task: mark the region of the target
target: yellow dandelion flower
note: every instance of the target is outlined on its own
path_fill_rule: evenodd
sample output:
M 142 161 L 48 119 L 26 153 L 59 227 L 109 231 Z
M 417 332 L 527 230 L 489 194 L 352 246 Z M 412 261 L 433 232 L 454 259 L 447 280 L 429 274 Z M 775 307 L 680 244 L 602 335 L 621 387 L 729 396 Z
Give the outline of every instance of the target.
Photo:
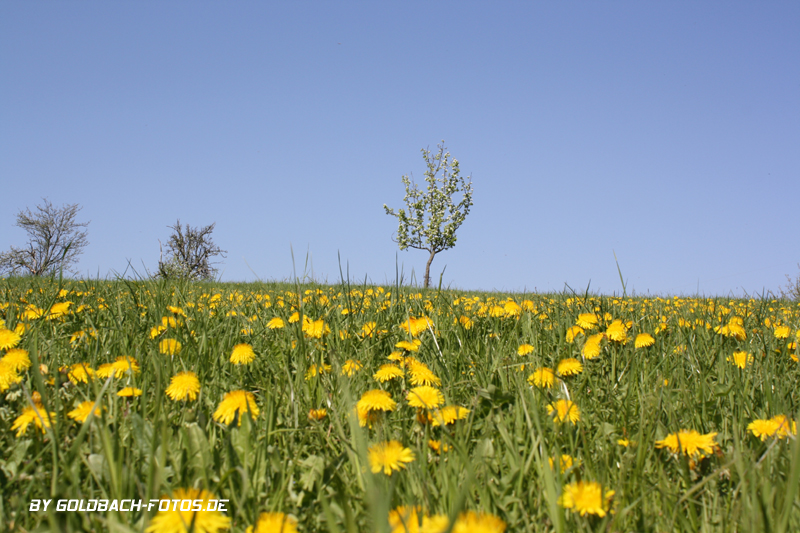
M 13 385 L 22 381 L 22 377 L 17 372 L 14 367 L 0 360 L 0 393 L 8 389 Z
M 360 361 L 349 359 L 342 365 L 341 374 L 349 377 L 362 368 L 363 368 L 363 364 Z
M 411 389 L 407 394 L 407 398 L 409 406 L 425 409 L 432 409 L 444 404 L 444 398 L 440 390 L 430 386 L 419 386 Z
M 584 329 L 584 330 L 593 329 L 598 326 L 598 317 L 593 313 L 582 313 L 577 316 L 576 324 L 580 327 Z
M 375 420 L 377 412 L 382 411 L 382 412 L 393 411 L 396 407 L 396 403 L 391 397 L 389 392 L 378 389 L 374 389 L 364 393 L 361 398 L 357 403 L 356 408 L 360 426 L 365 427 L 368 423 L 371 424 Z
M 409 366 L 410 382 L 412 386 L 430 385 L 434 385 L 438 386 L 441 385 L 441 379 L 434 374 L 427 366 L 422 363 L 414 364 Z
M 636 336 L 634 344 L 637 349 L 651 346 L 656 342 L 653 336 L 647 333 L 641 333 Z
M 319 421 L 323 419 L 327 416 L 327 409 L 323 408 L 318 409 L 310 409 L 308 413 L 308 419 L 314 421 Z
M 430 327 L 434 327 L 432 322 L 427 316 L 423 316 L 416 318 L 411 316 L 407 321 L 400 324 L 400 328 L 407 332 L 413 337 L 419 336 L 422 332 L 426 331 Z
M 553 370 L 545 367 L 542 367 L 535 370 L 528 378 L 528 382 L 536 387 L 545 388 L 552 388 L 555 381 L 555 374 Z
M 167 311 L 175 315 L 179 315 L 185 317 L 186 317 L 186 315 L 182 308 L 175 306 L 167 305 L 169 306 L 166 306 Z
M 46 433 L 46 429 L 51 428 L 51 421 L 55 421 L 55 412 L 49 412 L 49 416 L 42 404 L 35 402 L 33 406 L 28 406 L 24 408 L 20 416 L 16 418 L 10 429 L 16 430 L 16 437 L 20 437 L 25 434 L 28 427 L 31 424 L 40 429 L 43 434 Z
M 468 511 L 460 514 L 453 527 L 452 533 L 503 533 L 506 529 L 507 525 L 501 518 L 489 513 L 479 513 L 472 511 Z
M 435 427 L 454 424 L 458 420 L 465 419 L 471 411 L 468 409 L 460 406 L 450 405 L 437 410 L 432 413 L 432 425 Z
M 601 351 L 601 342 L 605 336 L 603 333 L 599 333 L 589 336 L 585 341 L 581 352 L 583 357 L 588 360 L 594 359 L 600 355 Z
M 85 423 L 85 422 L 91 414 L 98 416 L 100 415 L 99 410 L 94 408 L 95 401 L 86 401 L 81 403 L 73 410 L 67 413 L 68 417 L 81 423 Z
M 60 302 L 53 305 L 48 313 L 46 319 L 50 320 L 61 317 L 67 314 L 70 306 L 71 306 L 73 302 L 67 301 L 65 302 Z
M 319 375 L 327 373 L 331 371 L 331 365 L 327 364 L 311 364 L 307 369 L 305 376 L 305 380 L 307 381 Z
M 20 348 L 14 348 L 7 351 L 0 361 L 12 368 L 17 372 L 30 368 L 31 364 L 28 351 Z
M 439 440 L 429 439 L 428 443 L 428 447 L 438 455 L 442 452 L 446 452 L 451 451 L 452 447 L 446 443 L 444 444 Z
M 602 486 L 596 482 L 577 481 L 565 486 L 561 496 L 558 498 L 558 505 L 567 509 L 577 512 L 582 516 L 589 514 L 604 517 L 609 510 L 610 501 L 616 491 L 610 490 L 603 492 Z
M 116 396 L 123 397 L 136 397 L 141 396 L 143 391 L 141 389 L 133 387 L 125 387 L 118 392 Z
M 518 347 L 517 352 L 518 356 L 524 356 L 534 352 L 534 348 L 532 345 L 528 344 L 523 344 Z
M 212 511 L 206 510 L 212 507 L 216 508 L 216 505 L 209 505 L 210 501 L 216 501 L 217 497 L 208 491 L 193 488 L 185 489 L 179 488 L 174 491 L 171 497 L 164 495 L 161 500 L 171 502 L 166 511 L 160 511 L 150 521 L 144 533 L 187 533 L 191 530 L 196 533 L 217 533 L 230 528 L 231 519 L 216 510 Z M 186 510 L 181 510 L 182 505 L 173 504 L 176 500 L 180 502 L 191 500 L 200 500 L 200 511 Z
M 463 315 L 458 318 L 458 322 L 464 329 L 468 330 L 472 329 L 474 323 L 472 319 L 466 316 Z
M 605 333 L 607 338 L 612 341 L 616 342 L 623 343 L 627 340 L 627 325 L 620 320 L 621 319 L 616 319 L 608 326 Z
M 746 352 L 742 351 L 735 351 L 732 355 L 728 356 L 727 360 L 733 363 L 741 369 L 745 369 L 748 365 L 752 363 L 754 359 L 752 355 Z
M 8 350 L 17 346 L 21 340 L 21 336 L 14 331 L 4 328 L 0 329 L 0 349 L 4 350 Z
M 391 529 L 391 533 L 444 533 L 447 529 L 449 525 L 448 517 L 441 515 L 437 515 L 429 516 L 421 513 L 419 507 L 409 507 L 401 506 L 389 512 L 388 521 Z
M 566 358 L 568 359 L 561 360 L 558 365 L 556 371 L 559 376 L 570 376 L 579 374 L 583 371 L 583 367 L 582 363 L 578 360 L 574 358 Z
M 787 326 L 779 326 L 774 329 L 773 333 L 776 339 L 783 340 L 788 338 L 790 334 L 790 328 Z
M 230 362 L 236 365 L 250 364 L 255 358 L 255 353 L 252 346 L 250 344 L 242 343 L 234 346 L 230 358 Z
M 255 402 L 255 397 L 252 393 L 241 390 L 238 390 L 226 393 L 213 415 L 213 419 L 228 426 L 236 417 L 239 413 L 238 424 L 241 425 L 242 415 L 249 412 L 253 418 L 257 417 L 260 411 Z
M 404 371 L 399 367 L 395 365 L 391 364 L 385 364 L 380 366 L 378 370 L 373 376 L 374 379 L 382 383 L 384 383 L 392 379 L 402 377 L 404 376 Z
M 548 405 L 547 410 L 548 414 L 552 414 L 554 416 L 554 420 L 558 422 L 563 422 L 568 421 L 574 424 L 580 421 L 580 411 L 577 405 L 573 402 L 569 400 L 564 400 L 562 399 Z
M 67 373 L 68 378 L 75 386 L 79 383 L 88 383 L 89 380 L 94 378 L 96 373 L 87 363 L 78 363 L 67 367 L 62 367 L 60 370 Z
M 151 339 L 155 339 L 157 337 L 167 329 L 164 325 L 158 325 L 151 328 L 149 335 Z
M 182 346 L 180 342 L 174 339 L 163 339 L 159 344 L 159 351 L 161 354 L 174 356 L 180 353 Z
M 574 338 L 578 335 L 584 333 L 584 329 L 579 326 L 575 325 L 568 328 L 566 333 L 566 337 L 565 339 L 568 344 L 574 342 Z
M 382 471 L 387 475 L 391 475 L 394 471 L 398 471 L 405 468 L 405 464 L 412 462 L 415 458 L 413 453 L 409 448 L 405 448 L 399 441 L 394 440 L 370 446 L 368 450 L 368 459 L 373 473 L 378 473 Z
M 413 352 L 418 351 L 421 345 L 421 341 L 418 339 L 413 339 L 413 341 L 405 341 L 405 340 L 397 342 L 395 345 L 396 348 L 400 348 L 404 350 Z
M 655 448 L 667 448 L 674 454 L 682 453 L 692 458 L 701 458 L 707 455 L 712 454 L 717 445 L 714 439 L 718 432 L 712 432 L 708 434 L 701 434 L 694 430 L 680 430 L 678 433 L 669 434 L 664 440 L 656 441 Z
M 567 454 L 562 454 L 558 460 L 559 469 L 561 473 L 564 473 L 575 465 L 576 465 L 576 461 L 571 455 Z M 555 470 L 556 466 L 556 459 L 549 457 L 548 460 L 549 465 L 552 470 Z
M 280 512 L 265 512 L 260 514 L 255 526 L 249 526 L 244 533 L 297 533 L 297 519 Z
M 112 375 L 119 379 L 127 373 L 138 374 L 140 373 L 140 368 L 137 361 L 133 358 L 129 356 L 121 356 L 116 359 L 114 363 L 107 363 L 98 367 L 96 374 L 102 378 L 107 378 Z
M 285 327 L 285 324 L 282 318 L 279 317 L 275 317 L 268 321 L 266 328 L 271 329 L 280 329 Z
M 190 401 L 195 401 L 199 393 L 201 386 L 196 374 L 190 371 L 185 371 L 177 374 L 171 378 L 170 383 L 165 392 L 173 401 L 181 401 L 187 399 Z
M 320 319 L 312 322 L 308 317 L 304 317 L 302 330 L 306 337 L 320 339 L 324 336 L 330 333 L 330 327 L 325 324 L 324 320 Z

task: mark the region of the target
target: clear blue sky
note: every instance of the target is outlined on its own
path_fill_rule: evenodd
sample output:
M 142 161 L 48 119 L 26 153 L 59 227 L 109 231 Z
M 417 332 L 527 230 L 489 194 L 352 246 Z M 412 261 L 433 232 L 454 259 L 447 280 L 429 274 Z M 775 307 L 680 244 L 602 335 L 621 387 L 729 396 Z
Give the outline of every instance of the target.
M 90 220 L 89 244 L 78 266 L 83 275 L 107 277 L 125 271 L 129 259 L 138 272 L 156 267 L 160 247 L 177 218 L 194 226 L 216 222 L 215 241 L 229 253 L 221 266 L 222 281 L 290 279 L 293 248 L 299 274 L 308 256 L 317 280 L 339 281 L 338 254 L 354 279 L 393 283 L 397 265 L 422 277 L 426 255 L 418 251 L 400 252 L 392 240 L 397 221 L 384 213 L 382 205 L 401 206 L 403 173 L 422 181 L 424 168 L 419 149 L 444 141 L 474 185 L 474 208 L 458 233 L 458 246 L 437 256 L 432 265 L 435 280 L 446 265 L 444 284 L 460 289 L 560 291 L 567 284 L 604 293 L 622 292 L 614 252 L 630 289 L 638 293 L 727 295 L 776 290 L 799 263 L 798 208 L 800 185 L 800 2 L 781 2 L 435 2 L 187 2 L 4 2 L 0 3 L 0 178 L 4 195 L 0 215 L 0 248 L 25 244 L 25 232 L 13 226 L 16 212 L 47 197 L 55 204 L 81 203 L 81 220 Z

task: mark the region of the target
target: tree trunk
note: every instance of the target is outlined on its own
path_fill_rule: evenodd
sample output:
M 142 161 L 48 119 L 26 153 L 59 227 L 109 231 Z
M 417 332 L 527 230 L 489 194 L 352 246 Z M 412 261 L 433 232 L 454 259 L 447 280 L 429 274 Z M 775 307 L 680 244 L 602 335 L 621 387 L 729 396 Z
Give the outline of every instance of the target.
M 424 284 L 424 288 L 429 288 L 430 282 L 430 267 L 434 257 L 437 252 L 435 251 L 431 251 L 431 254 L 427 262 L 425 271 Z

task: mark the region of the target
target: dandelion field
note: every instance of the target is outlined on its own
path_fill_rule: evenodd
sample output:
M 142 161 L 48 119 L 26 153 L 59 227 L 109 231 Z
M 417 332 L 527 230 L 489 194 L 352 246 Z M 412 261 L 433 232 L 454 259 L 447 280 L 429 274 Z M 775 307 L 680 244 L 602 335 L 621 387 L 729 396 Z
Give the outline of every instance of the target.
M 335 285 L 169 283 L 164 281 L 79 281 L 0 279 L 0 529 L 12 531 L 231 532 L 343 532 L 800 531 L 800 443 L 797 439 L 800 305 L 786 301 L 720 298 L 630 298 L 569 294 L 481 294 L 394 287 Z M 97 512 L 29 511 L 33 499 L 152 499 L 184 497 L 228 499 L 227 512 L 138 510 Z

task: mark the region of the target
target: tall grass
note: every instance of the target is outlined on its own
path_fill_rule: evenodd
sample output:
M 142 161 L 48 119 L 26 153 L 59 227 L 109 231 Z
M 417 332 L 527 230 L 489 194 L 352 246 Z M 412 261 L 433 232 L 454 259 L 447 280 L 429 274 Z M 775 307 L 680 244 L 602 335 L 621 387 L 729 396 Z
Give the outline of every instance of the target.
M 619 531 L 800 531 L 800 444 L 796 438 L 760 440 L 746 429 L 752 421 L 782 414 L 798 420 L 800 366 L 788 346 L 800 327 L 800 306 L 784 301 L 717 299 L 478 294 L 393 287 L 281 284 L 195 284 L 158 281 L 89 281 L 10 279 L 1 281 L 0 310 L 6 328 L 25 327 L 19 347 L 28 350 L 32 365 L 0 398 L 0 529 L 15 531 L 143 531 L 156 511 L 89 513 L 28 510 L 31 499 L 156 499 L 179 488 L 199 487 L 228 500 L 233 531 L 241 532 L 267 510 L 296 516 L 299 531 L 390 531 L 387 514 L 399 505 L 417 505 L 427 513 L 449 515 L 451 524 L 463 510 L 483 511 L 500 517 L 512 532 Z M 444 428 L 421 424 L 406 399 L 408 377 L 379 384 L 372 376 L 400 341 L 412 338 L 399 326 L 419 316 L 429 316 L 433 326 L 419 333 L 420 349 L 412 354 L 440 377 L 446 402 L 470 409 L 468 417 Z M 608 515 L 581 515 L 558 502 L 566 485 L 577 480 L 595 481 L 614 493 Z M 715 453 L 697 462 L 655 447 L 655 442 L 682 429 L 717 433 Z M 396 439 L 412 450 L 416 460 L 391 476 L 371 473 L 367 452 L 370 445 Z M 73 384 L 62 369 L 80 362 L 94 369 L 125 354 L 137 359 L 141 373 Z M 211 418 L 225 393 L 238 388 L 255 393 L 260 414 L 226 426 Z M 353 407 L 365 391 L 376 388 L 388 390 L 399 407 L 369 428 L 360 428 Z M 556 368 L 560 360 L 572 357 L 583 361 L 583 373 L 561 379 L 553 388 L 533 387 L 526 378 L 538 367 Z M 603 341 L 599 357 L 584 361 L 581 350 L 589 334 L 600 332 L 615 318 L 630 323 L 627 342 Z M 32 425 L 18 438 L 10 427 L 36 394 L 54 418 L 44 434 Z M 173 401 L 164 394 L 172 376 L 187 369 L 196 373 L 202 385 L 197 401 Z M 555 423 L 546 406 L 567 397 L 581 409 L 579 423 Z M 290 322 L 292 314 L 323 320 L 331 332 L 319 339 L 304 335 L 302 321 Z M 595 313 L 600 325 L 567 342 L 567 332 L 580 313 Z M 104 410 L 81 425 L 66 414 L 82 401 L 93 401 Z M 233 345 L 250 343 L 258 356 L 251 364 L 238 366 L 228 362 Z M 746 339 L 719 333 L 734 315 L 741 317 Z M 158 352 L 163 338 L 179 340 L 183 349 L 173 357 Z M 735 350 L 751 353 L 753 361 L 743 370 L 728 360 Z M 653 334 L 655 345 L 637 349 L 632 341 L 639 332 Z M 341 372 L 346 360 L 358 360 L 364 367 L 349 377 Z M 72 302 L 66 315 L 47 317 L 54 303 Z M 121 398 L 116 393 L 128 385 L 142 390 L 141 397 Z M 308 420 L 308 411 L 326 407 L 328 416 L 319 422 Z M 178 321 L 156 335 L 151 333 L 166 317 Z M 789 325 L 789 339 L 775 337 L 775 325 Z M 433 438 L 450 449 L 437 454 L 427 444 Z M 563 473 L 558 464 L 563 453 L 575 459 Z M 362 326 L 375 321 L 377 334 L 364 336 Z M 516 355 L 522 343 L 535 347 L 530 355 Z M 285 328 L 269 329 L 268 322 L 282 317 Z M 25 316 L 32 306 L 43 310 L 43 317 Z M 330 372 L 310 371 L 330 364 Z M 167 310 L 178 306 L 186 317 Z

